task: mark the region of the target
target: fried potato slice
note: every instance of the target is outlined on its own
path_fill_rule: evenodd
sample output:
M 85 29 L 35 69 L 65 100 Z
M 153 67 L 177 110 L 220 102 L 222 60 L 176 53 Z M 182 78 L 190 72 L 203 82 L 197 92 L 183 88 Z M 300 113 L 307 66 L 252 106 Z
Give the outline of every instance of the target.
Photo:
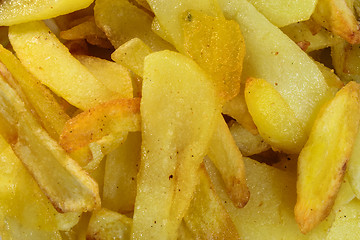
M 322 108 L 315 122 L 308 140 L 305 146 L 300 153 L 298 161 L 297 202 L 295 208 L 295 217 L 302 232 L 307 233 L 315 226 L 325 219 L 330 212 L 342 182 L 346 169 L 347 164 L 351 154 L 358 128 L 360 117 L 360 105 L 359 101 L 360 95 L 360 85 L 354 82 L 350 82 L 336 94 L 335 98 Z
M 119 98 L 132 98 L 133 96 L 132 80 L 131 75 L 129 70 L 123 66 L 107 60 L 90 56 L 84 55 L 75 55 L 76 59 L 78 60 L 98 79 L 109 89 L 111 89 L 119 94 Z
M 123 132 L 134 131 L 140 131 L 140 98 L 130 98 L 128 99 L 118 99 L 104 103 L 79 114 L 73 118 L 66 122 L 62 133 L 60 137 L 60 145 L 68 152 L 72 152 L 93 142 L 99 142 L 100 140 L 104 141 L 103 144 L 107 145 L 106 140 L 111 145 L 112 140 L 116 141 L 116 137 L 121 136 Z M 117 139 L 121 142 L 126 139 Z
M 126 214 L 133 211 L 134 207 L 136 194 L 138 166 L 140 162 L 141 135 L 139 132 L 129 133 L 129 134 L 125 142 L 116 149 L 108 154 L 106 158 L 103 193 L 102 202 L 102 206 L 113 211 Z
M 352 44 L 360 44 L 360 33 L 359 24 L 355 15 L 353 8 L 353 1 L 339 0 L 318 0 L 318 2 L 314 13 L 312 17 L 317 23 L 321 25 L 335 34 L 340 36 L 348 42 Z
M 322 104 L 333 96 L 321 72 L 316 65 L 313 60 L 279 29 L 273 25 L 246 0 L 219 0 L 219 3 L 227 18 L 236 20 L 239 24 L 240 28 L 245 40 L 246 50 L 242 75 L 243 79 L 250 77 L 265 79 L 277 90 L 293 112 L 295 116 L 304 127 L 306 133 L 309 133 L 316 115 Z
M 155 51 L 167 49 L 172 49 L 171 45 L 151 31 L 152 17 L 142 10 L 133 5 L 127 0 L 119 0 L 115 1 L 109 0 L 97 0 L 95 3 L 94 12 L 96 24 L 103 30 L 115 48 L 117 48 L 133 38 L 139 38 L 147 44 L 151 49 Z
M 220 112 L 220 108 L 215 90 L 204 71 L 192 60 L 178 53 L 167 51 L 151 53 L 145 60 L 143 88 L 143 94 L 141 103 L 142 131 L 142 157 L 138 177 L 138 185 L 135 206 L 132 239 L 150 238 L 169 239 L 175 239 L 177 231 L 189 205 L 198 181 L 197 171 L 206 152 L 216 124 L 217 117 Z M 168 77 L 172 75 L 170 83 Z
M 244 207 L 248 201 L 250 196 L 247 186 L 246 182 L 245 169 L 241 153 L 237 146 L 223 117 L 220 115 L 218 118 L 218 122 L 216 128 L 212 137 L 209 145 L 208 156 L 219 170 L 221 174 L 225 184 L 228 193 L 230 198 L 236 207 Z
M 62 214 L 57 212 L 42 192 L 37 184 L 18 158 L 17 157 L 10 146 L 0 134 L 0 159 L 1 165 L 0 170 L 1 174 L 0 181 L 1 190 L 0 195 L 0 235 L 5 239 L 8 233 L 10 236 L 6 239 L 18 239 L 17 236 L 21 233 L 22 239 L 44 239 L 45 235 L 49 239 L 58 239 L 58 230 L 68 230 L 78 222 L 80 214 L 75 212 Z
M 282 27 L 290 24 L 309 19 L 315 9 L 318 0 L 304 0 L 300 1 L 278 0 L 249 0 L 249 2 L 253 4 L 258 10 L 260 12 L 271 22 L 278 27 Z
M 0 10 L 1 14 L 0 19 L 0 26 L 6 26 L 38 20 L 42 20 L 51 18 L 69 13 L 78 10 L 88 7 L 94 0 L 42 0 L 33 0 L 29 1 L 17 0 L 12 0 L 10 1 L 2 1 L 0 4 Z
M 303 127 L 299 120 L 298 120 L 290 107 L 277 90 L 268 82 L 262 79 L 250 78 L 246 81 L 245 92 L 245 99 L 250 113 L 257 127 L 260 134 L 266 142 L 270 144 L 272 148 L 289 153 L 299 153 L 306 141 L 307 136 Z
M 223 205 L 220 199 L 216 193 L 204 166 L 199 169 L 200 183 L 198 184 L 189 208 L 184 218 L 184 221 L 194 237 L 194 239 L 240 239 L 238 232 L 232 220 Z
M 134 38 L 120 46 L 112 53 L 111 58 L 116 62 L 125 66 L 131 70 L 136 74 L 141 77 L 143 77 L 144 60 L 146 56 L 153 52 L 152 51 L 150 47 L 144 43 L 141 39 L 137 38 Z
M 86 239 L 98 240 L 117 239 L 130 239 L 131 229 L 132 223 L 132 219 L 125 216 L 116 212 L 112 211 L 103 208 L 93 212 L 89 222 L 88 231 L 87 229 Z
M 27 71 L 21 63 L 11 52 L 0 45 L 0 60 L 6 67 L 6 69 L 2 68 L 0 69 L 0 73 L 7 81 L 10 84 L 17 89 L 22 91 L 39 117 L 42 123 L 42 125 L 55 140 L 58 140 L 61 132 L 65 123 L 69 118 L 60 104 L 56 100 L 52 93 Z
M 260 135 L 261 134 L 254 134 L 249 131 L 241 125 L 236 122 L 235 122 L 231 124 L 230 129 L 231 134 L 233 137 L 236 144 L 243 156 L 249 156 L 263 152 L 270 149 L 270 145 L 268 145 Z
M 16 53 L 22 63 L 33 75 L 57 94 L 65 99 L 73 105 L 83 110 L 94 106 L 99 103 L 114 99 L 119 97 L 119 94 L 107 88 L 97 79 L 78 61 L 71 55 L 66 47 L 51 32 L 45 24 L 41 22 L 32 22 L 9 27 L 9 38 Z
M 220 97 L 225 102 L 235 97 L 239 93 L 240 89 L 241 76 L 243 61 L 245 54 L 245 43 L 238 24 L 232 20 L 227 20 L 222 17 L 216 17 L 210 16 L 202 12 L 190 10 L 183 14 L 181 24 L 183 28 L 184 40 L 184 53 L 188 55 L 204 69 L 212 78 Z
M 153 27 L 164 34 L 160 34 L 160 36 L 166 36 L 166 40 L 173 44 L 179 52 L 185 53 L 184 48 L 184 36 L 182 24 L 183 18 L 186 11 L 190 10 L 194 10 L 201 11 L 212 16 L 222 17 L 223 15 L 218 3 L 217 0 L 200 0 L 196 1 L 188 0 L 175 1 L 161 0 L 148 0 L 148 2 L 155 15 L 155 20 Z M 161 25 L 161 29 L 157 28 Z
M 37 121 L 14 90 L 0 77 L 0 105 L 9 107 L 4 111 L 15 119 L 17 124 L 12 127 L 18 130 L 18 138 L 16 143 L 13 147 L 16 154 L 30 172 L 42 190 L 57 210 L 63 212 L 76 211 L 74 212 L 90 211 L 100 206 L 100 198 L 97 185 L 77 163 L 67 155 L 63 149 L 50 137 Z M 0 117 L 7 118 L 6 114 Z

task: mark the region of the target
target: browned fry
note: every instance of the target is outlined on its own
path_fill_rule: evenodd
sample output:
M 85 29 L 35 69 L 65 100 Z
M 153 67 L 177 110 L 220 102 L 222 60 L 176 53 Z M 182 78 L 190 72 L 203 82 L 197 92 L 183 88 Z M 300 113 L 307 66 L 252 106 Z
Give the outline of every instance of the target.
M 107 136 L 121 132 L 134 131 L 140 131 L 140 98 L 131 98 L 129 99 L 120 99 L 114 100 L 101 104 L 84 112 L 83 112 L 66 122 L 64 129 L 60 137 L 60 145 L 68 152 L 72 152 L 91 143 L 99 140 Z

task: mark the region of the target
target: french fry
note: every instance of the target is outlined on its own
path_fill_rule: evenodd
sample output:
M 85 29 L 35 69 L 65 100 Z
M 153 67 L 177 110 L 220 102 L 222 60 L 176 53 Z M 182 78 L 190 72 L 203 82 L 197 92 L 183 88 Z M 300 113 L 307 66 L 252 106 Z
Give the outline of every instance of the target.
M 25 2 L 21 0 L 17 0 L 13 1 L 9 1 L 1 2 L 0 7 L 0 12 L 2 13 L 0 17 L 0 26 L 7 26 L 27 22 L 52 18 L 61 15 L 65 14 L 88 7 L 94 0 L 64 0 L 58 1 L 54 0 L 48 1 L 31 1 Z
M 104 181 L 104 186 L 102 200 L 102 206 L 113 211 L 126 214 L 133 211 L 135 202 L 136 193 L 138 165 L 139 165 L 140 161 L 141 134 L 137 132 L 135 133 L 129 133 L 129 134 L 125 142 L 116 149 L 108 154 L 106 158 Z
M 93 212 L 92 216 L 91 216 L 87 232 L 87 239 L 99 240 L 116 239 L 130 239 L 131 228 L 132 224 L 132 219 L 125 216 L 121 214 L 103 208 Z
M 132 235 L 132 239 L 153 238 L 175 239 L 177 231 L 189 205 L 198 180 L 197 171 L 205 154 L 216 123 L 216 116 L 221 113 L 215 91 L 205 73 L 191 59 L 170 51 L 163 51 L 151 54 L 145 58 L 143 93 L 141 104 L 142 130 L 142 157 L 138 177 L 138 185 L 134 211 Z M 170 85 L 168 81 L 168 75 L 172 76 Z
M 117 93 L 107 88 L 97 79 L 78 61 L 70 54 L 68 50 L 51 32 L 43 22 L 31 22 L 9 27 L 9 38 L 14 49 L 17 55 L 26 68 L 45 85 L 73 105 L 84 110 L 106 101 L 115 99 L 119 97 Z
M 223 117 L 220 115 L 217 120 L 218 120 L 214 133 L 212 137 L 209 145 L 208 156 L 219 170 L 224 181 L 228 195 L 236 207 L 244 207 L 248 201 L 250 196 L 247 186 L 246 182 L 245 169 L 241 153 L 237 146 Z
M 74 212 L 90 211 L 97 208 L 100 204 L 100 199 L 97 185 L 77 164 L 74 160 L 67 156 L 65 152 L 45 131 L 26 107 L 24 103 L 12 88 L 2 79 L 0 79 L 0 99 L 1 105 L 6 105 L 12 118 L 16 119 L 17 125 L 13 126 L 18 132 L 18 139 L 16 143 L 13 147 L 16 154 L 31 173 L 42 190 L 57 210 L 63 212 L 76 211 Z M 6 115 L 0 116 L 6 118 Z
M 1 221 L 0 228 L 0 235 L 5 239 L 9 233 L 9 239 L 13 239 L 17 235 L 23 239 L 43 239 L 45 236 L 48 239 L 59 239 L 59 230 L 68 230 L 78 222 L 81 213 L 65 213 L 67 214 L 58 213 L 41 191 L 37 184 L 24 167 L 21 162 L 16 156 L 11 147 L 1 135 L 0 138 L 1 172 L 0 185 L 2 190 L 0 194 L 0 217 Z
M 352 150 L 357 132 L 360 118 L 360 104 L 359 100 L 360 94 L 360 85 L 354 82 L 350 82 L 336 94 L 335 98 L 323 107 L 318 116 L 315 122 L 308 140 L 305 146 L 300 153 L 298 163 L 297 198 L 297 202 L 295 208 L 295 217 L 303 233 L 309 232 L 312 228 L 325 219 L 330 212 L 342 182 Z
M 287 103 L 276 89 L 268 82 L 261 79 L 250 78 L 246 81 L 245 94 L 245 99 L 250 113 L 257 127 L 260 134 L 269 145 L 276 150 L 280 150 L 289 153 L 299 153 L 306 141 L 307 136 L 303 127 L 299 120 L 296 118 L 295 114 Z
M 140 98 L 131 98 L 129 99 L 119 99 L 104 103 L 79 114 L 73 118 L 66 122 L 62 133 L 60 137 L 60 145 L 68 152 L 72 152 L 88 145 L 93 142 L 97 142 L 104 147 L 104 154 L 111 150 L 114 142 L 115 142 L 115 146 L 125 140 L 128 131 L 140 131 Z
M 197 187 L 193 198 L 187 213 L 184 218 L 184 221 L 194 237 L 194 239 L 241 239 L 233 222 L 216 193 L 207 174 L 204 165 L 199 169 L 200 181 Z
M 159 37 L 151 31 L 151 27 L 152 17 L 142 10 L 133 5 L 128 0 L 120 0 L 116 1 L 106 0 L 97 0 L 94 8 L 96 24 L 103 30 L 115 48 L 117 48 L 126 42 L 134 38 L 138 38 L 142 40 L 155 51 L 167 49 L 172 49 L 171 45 Z
M 353 2 L 349 2 L 342 0 L 319 0 L 316 7 L 315 11 L 311 17 L 319 24 L 323 26 L 335 34 L 340 36 L 350 43 L 353 44 L 360 44 L 360 35 L 359 24 L 355 15 L 353 8 Z

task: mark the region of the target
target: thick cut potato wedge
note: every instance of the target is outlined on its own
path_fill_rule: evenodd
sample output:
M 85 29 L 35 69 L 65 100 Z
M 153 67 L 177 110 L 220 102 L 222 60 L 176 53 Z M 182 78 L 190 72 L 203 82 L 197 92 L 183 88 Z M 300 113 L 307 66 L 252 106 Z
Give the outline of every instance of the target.
M 200 180 L 189 208 L 184 218 L 184 221 L 194 237 L 194 239 L 233 239 L 231 240 L 240 239 L 239 235 L 232 220 L 224 207 L 220 199 L 216 193 L 204 166 L 199 169 Z
M 24 103 L 17 94 L 4 80 L 0 78 L 0 105 L 9 107 L 2 113 L 1 117 L 6 119 L 9 114 L 18 124 L 11 126 L 17 130 L 18 138 L 13 148 L 16 154 L 30 172 L 42 190 L 57 210 L 63 212 L 76 211 L 74 212 L 90 211 L 100 206 L 100 198 L 98 190 L 98 186 L 76 162 L 68 156 L 64 150 L 50 137 L 27 108 Z
M 230 198 L 236 207 L 244 207 L 248 201 L 250 197 L 246 182 L 245 169 L 241 153 L 237 146 L 223 117 L 220 115 L 217 123 L 216 128 L 212 137 L 209 145 L 208 156 L 219 170 L 221 174 L 225 184 L 228 193 Z
M 106 147 L 107 141 L 112 140 L 116 141 L 116 137 L 120 135 L 121 136 L 123 132 L 134 131 L 140 131 L 140 98 L 131 98 L 129 99 L 118 99 L 104 103 L 79 114 L 73 118 L 66 122 L 62 133 L 60 137 L 60 145 L 68 152 L 72 152 L 93 142 L 100 141 L 102 140 Z M 109 143 L 111 146 L 111 141 Z
M 273 25 L 246 0 L 218 0 L 225 15 L 228 19 L 235 19 L 239 24 L 240 28 L 245 40 L 246 50 L 242 76 L 244 80 L 249 77 L 262 78 L 269 82 L 280 94 L 304 128 L 306 133 L 309 133 L 314 120 L 318 111 L 324 102 L 334 96 L 329 92 L 329 88 L 321 72 L 316 65 L 313 60 L 279 29 Z
M 88 7 L 94 0 L 32 0 L 28 1 L 18 0 L 7 0 L 0 3 L 0 26 L 6 26 L 38 20 L 42 20 L 51 18 L 55 17 Z
M 132 239 L 139 239 L 175 239 L 177 231 L 189 205 L 198 181 L 198 169 L 206 152 L 216 124 L 217 117 L 220 112 L 220 105 L 216 96 L 216 92 L 204 71 L 192 60 L 178 53 L 166 51 L 149 54 L 145 59 L 143 90 L 143 94 L 141 102 L 142 138 L 142 157 L 138 177 L 138 186 L 135 206 Z
M 305 146 L 300 153 L 298 161 L 297 202 L 295 208 L 295 216 L 302 232 L 307 233 L 314 227 L 327 217 L 331 210 L 346 170 L 347 164 L 351 154 L 358 128 L 360 117 L 360 105 L 359 101 L 360 95 L 360 85 L 354 82 L 350 82 L 336 94 L 335 98 L 324 106 L 317 117 L 308 140 Z
M 306 141 L 307 136 L 301 122 L 296 117 L 294 113 L 290 107 L 280 94 L 270 83 L 262 79 L 249 78 L 246 83 L 245 92 L 245 99 L 250 113 L 257 127 L 260 134 L 266 142 L 276 150 L 280 150 L 289 153 L 299 153 Z
M 109 89 L 89 72 L 85 67 L 70 54 L 68 50 L 55 36 L 43 22 L 31 22 L 10 27 L 9 32 L 9 38 L 14 49 L 17 55 L 26 68 L 45 85 L 73 105 L 83 110 L 94 106 L 97 104 L 120 97 L 117 93 Z

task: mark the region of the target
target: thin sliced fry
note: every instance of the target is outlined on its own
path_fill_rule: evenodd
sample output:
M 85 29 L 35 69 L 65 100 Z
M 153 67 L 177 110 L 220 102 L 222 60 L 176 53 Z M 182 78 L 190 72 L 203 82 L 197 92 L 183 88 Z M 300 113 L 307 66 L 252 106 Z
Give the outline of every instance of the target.
M 130 99 L 119 99 L 104 103 L 79 114 L 67 122 L 60 137 L 60 145 L 68 152 L 72 152 L 93 142 L 101 140 L 106 141 L 112 139 L 120 134 L 121 136 L 123 132 L 134 131 L 140 131 L 140 98 L 132 98 Z
M 13 146 L 15 152 L 20 159 L 33 176 L 42 190 L 52 203 L 57 210 L 62 212 L 77 211 L 75 212 L 90 211 L 100 206 L 100 198 L 97 185 L 77 163 L 67 155 L 63 149 L 49 136 L 26 107 L 24 103 L 12 88 L 2 79 L 0 79 L 0 104 L 8 106 L 8 114 L 12 115 L 18 124 L 12 127 L 18 130 L 18 142 Z
M 218 118 L 218 124 L 217 124 L 209 146 L 208 156 L 219 170 L 223 179 L 228 193 L 230 198 L 236 207 L 244 207 L 249 200 L 250 194 L 246 182 L 245 169 L 241 153 L 237 146 L 223 117 L 221 115 Z
M 335 98 L 323 107 L 316 119 L 308 140 L 299 157 L 298 168 L 297 193 L 297 202 L 295 208 L 295 217 L 303 233 L 307 233 L 315 226 L 328 216 L 334 203 L 347 167 L 347 163 L 351 155 L 352 150 L 357 132 L 360 119 L 360 85 L 354 82 L 350 82 L 336 94 Z

